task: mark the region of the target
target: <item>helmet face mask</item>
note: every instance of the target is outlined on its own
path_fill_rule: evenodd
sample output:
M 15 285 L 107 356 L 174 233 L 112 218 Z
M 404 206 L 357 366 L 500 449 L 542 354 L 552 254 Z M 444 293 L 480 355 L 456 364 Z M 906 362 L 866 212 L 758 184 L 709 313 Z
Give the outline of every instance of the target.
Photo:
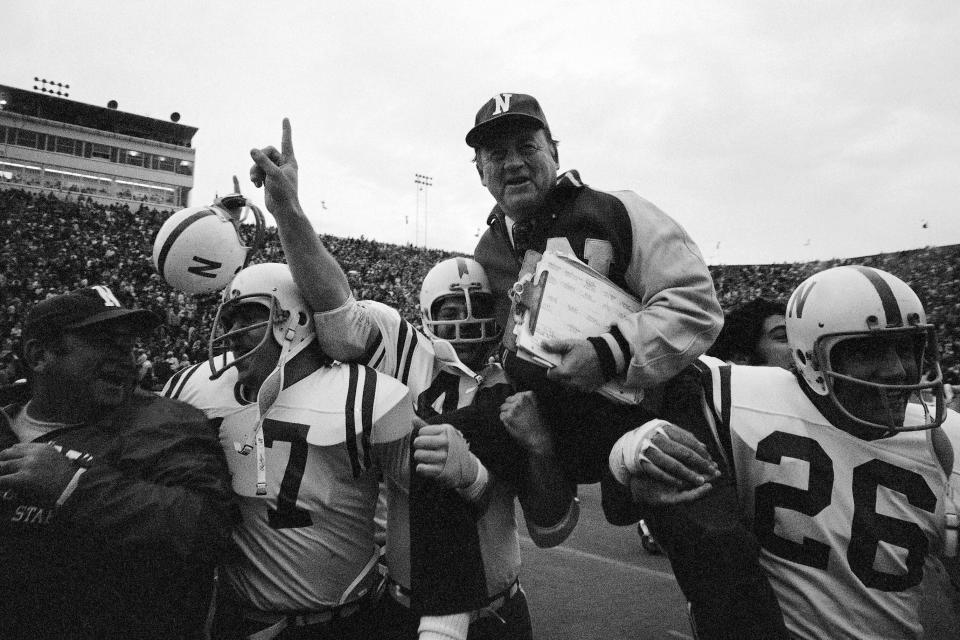
M 908 431 L 932 428 L 943 421 L 942 377 L 937 359 L 929 356 L 937 353 L 936 336 L 932 326 L 885 330 L 882 335 L 846 334 L 824 336 L 815 343 L 815 351 L 828 391 L 828 396 L 842 415 L 859 425 L 889 431 Z M 920 406 L 923 412 L 922 420 L 905 424 L 906 407 L 911 402 Z
M 473 260 L 465 258 L 452 258 L 441 262 L 434 266 L 424 279 L 420 296 L 421 318 L 424 332 L 430 337 L 448 341 L 461 353 L 483 349 L 497 343 L 500 339 L 501 331 L 493 317 L 494 297 L 487 278 L 481 266 Z
M 232 367 L 246 360 L 255 358 L 265 350 L 277 344 L 283 359 L 289 359 L 311 343 L 315 335 L 312 314 L 297 289 L 286 264 L 265 263 L 253 265 L 241 271 L 223 293 L 223 301 L 219 307 L 208 345 L 209 362 L 214 379 Z M 244 314 L 244 308 L 254 306 L 267 310 L 266 319 L 252 322 L 235 330 L 231 330 L 235 316 Z M 217 358 L 220 354 L 231 350 L 236 351 L 235 345 L 242 345 L 243 351 L 236 359 Z M 254 345 L 248 335 L 262 331 L 262 335 Z
M 273 327 L 282 321 L 282 312 L 274 298 L 265 298 L 258 294 L 242 295 L 222 303 L 218 308 L 208 346 L 208 353 L 213 379 L 219 377 L 231 367 L 252 359 L 275 341 Z M 244 315 L 241 307 L 254 305 L 267 311 L 267 319 L 248 323 L 236 329 L 232 329 L 235 320 L 238 315 Z M 251 343 L 250 335 L 260 334 L 260 339 L 250 348 L 237 347 Z M 221 354 L 229 354 L 231 356 L 217 359 Z M 224 363 L 217 367 L 216 362 Z
M 430 315 L 430 319 L 424 318 L 424 328 L 431 336 L 445 339 L 455 345 L 466 345 L 487 344 L 499 338 L 499 332 L 495 321 L 492 317 L 493 302 L 492 295 L 481 292 L 478 287 L 473 291 L 458 291 L 437 299 L 434 303 Z
M 808 278 L 792 294 L 787 306 L 787 334 L 795 366 L 809 389 L 824 400 L 828 408 L 845 423 L 889 433 L 934 428 L 945 419 L 943 388 L 934 327 L 926 322 L 926 316 L 919 299 L 906 283 L 886 272 L 861 266 L 843 266 L 826 270 Z M 907 410 L 909 403 L 921 407 L 922 415 Z M 924 402 L 924 394 L 932 395 L 931 402 Z

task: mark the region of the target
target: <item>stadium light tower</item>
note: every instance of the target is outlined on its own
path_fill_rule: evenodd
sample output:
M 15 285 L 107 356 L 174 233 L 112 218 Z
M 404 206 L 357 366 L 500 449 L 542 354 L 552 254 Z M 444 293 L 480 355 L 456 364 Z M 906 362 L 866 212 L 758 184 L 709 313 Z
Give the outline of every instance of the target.
M 415 174 L 415 182 L 418 186 L 417 215 L 415 233 L 415 240 L 414 244 L 416 244 L 418 239 L 419 225 L 419 193 L 423 191 L 424 197 L 424 240 L 423 245 L 425 248 L 427 241 L 427 190 L 432 184 L 433 177 L 420 174 Z
M 61 82 L 57 82 L 43 78 L 34 77 L 34 82 L 39 83 L 39 86 L 34 85 L 33 90 L 45 93 L 54 94 L 65 98 L 70 96 L 69 95 L 70 84 L 65 84 Z

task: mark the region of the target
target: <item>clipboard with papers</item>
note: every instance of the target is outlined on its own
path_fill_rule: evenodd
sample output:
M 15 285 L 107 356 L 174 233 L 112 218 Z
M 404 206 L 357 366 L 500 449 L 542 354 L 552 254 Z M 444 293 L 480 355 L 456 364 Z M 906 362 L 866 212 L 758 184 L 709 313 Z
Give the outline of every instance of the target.
M 593 337 L 608 332 L 617 321 L 638 311 L 643 307 L 639 300 L 581 261 L 571 252 L 553 250 L 549 247 L 542 255 L 533 251 L 527 252 L 518 280 L 511 292 L 513 307 L 505 338 L 508 347 L 514 347 L 519 357 L 550 369 L 560 363 L 560 356 L 542 348 L 543 340 Z M 626 404 L 638 404 L 644 397 L 641 389 L 625 386 L 623 376 L 606 382 L 597 392 L 614 401 Z

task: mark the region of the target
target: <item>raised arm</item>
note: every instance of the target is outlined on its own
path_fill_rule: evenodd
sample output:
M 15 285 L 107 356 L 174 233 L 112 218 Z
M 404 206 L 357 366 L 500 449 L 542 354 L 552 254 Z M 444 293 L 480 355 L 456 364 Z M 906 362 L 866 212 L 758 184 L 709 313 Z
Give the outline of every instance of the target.
M 293 147 L 290 120 L 284 117 L 281 147 L 279 151 L 273 146 L 251 150 L 250 154 L 255 163 L 250 170 L 250 180 L 258 187 L 263 187 L 266 207 L 275 218 L 281 243 L 294 280 L 308 305 L 316 314 L 331 314 L 318 317 L 318 341 L 325 353 L 340 361 L 354 361 L 363 356 L 376 339 L 375 325 L 365 319 L 364 310 L 358 306 L 352 296 L 348 280 L 339 264 L 320 239 L 299 202 L 298 185 L 298 165 Z M 321 324 L 337 327 L 339 331 L 324 331 Z
M 298 166 L 293 147 L 290 120 L 284 117 L 281 147 L 279 151 L 273 146 L 251 150 L 250 154 L 255 163 L 250 170 L 250 178 L 256 187 L 263 187 L 266 207 L 276 220 L 278 232 L 288 264 L 298 287 L 310 307 L 317 312 L 327 311 L 341 306 L 351 294 L 348 281 L 340 266 L 320 240 L 299 201 L 298 184 Z

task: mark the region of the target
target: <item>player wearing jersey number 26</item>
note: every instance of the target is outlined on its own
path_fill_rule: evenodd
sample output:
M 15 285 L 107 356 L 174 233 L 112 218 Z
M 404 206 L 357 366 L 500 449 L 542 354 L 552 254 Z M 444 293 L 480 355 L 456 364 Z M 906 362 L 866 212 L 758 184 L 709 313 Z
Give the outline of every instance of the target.
M 941 425 L 958 421 L 957 414 L 945 411 L 935 332 L 916 294 L 900 279 L 877 269 L 846 265 L 813 275 L 796 288 L 787 305 L 787 334 L 795 369 L 733 366 L 705 357 L 672 385 L 688 385 L 683 394 L 668 391 L 665 415 L 688 416 L 676 421 L 706 443 L 715 459 L 724 461 L 722 476 L 698 503 L 658 509 L 647 519 L 665 545 L 682 589 L 690 600 L 699 638 L 754 636 L 816 638 L 920 638 L 923 634 L 920 613 L 923 578 L 934 556 L 955 554 L 956 512 L 948 485 L 955 458 Z M 780 627 L 774 605 L 767 629 L 745 628 L 752 623 L 740 617 L 734 585 L 748 582 L 749 557 L 735 566 L 726 560 L 752 551 L 761 576 L 774 591 L 784 624 Z M 642 455 L 658 425 L 646 425 L 619 443 L 610 459 L 618 478 L 651 482 L 652 461 Z M 693 549 L 689 543 L 710 530 L 723 530 L 729 553 L 717 560 L 717 549 Z M 704 410 L 690 411 L 691 382 L 703 392 Z M 723 513 L 737 512 L 741 527 L 718 527 Z M 697 520 L 689 515 L 695 508 L 708 515 Z

